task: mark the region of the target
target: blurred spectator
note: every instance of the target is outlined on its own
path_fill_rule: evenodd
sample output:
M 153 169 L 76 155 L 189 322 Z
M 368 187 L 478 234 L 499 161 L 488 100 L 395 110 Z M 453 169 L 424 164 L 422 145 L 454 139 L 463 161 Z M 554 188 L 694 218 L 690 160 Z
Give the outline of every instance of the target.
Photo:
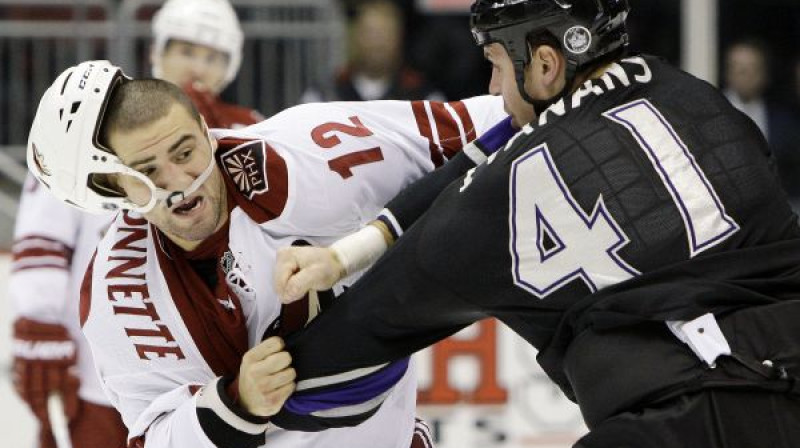
M 766 93 L 770 82 L 770 51 L 766 44 L 756 39 L 743 39 L 732 44 L 725 53 L 725 67 L 724 72 L 725 94 L 732 104 L 750 117 L 761 130 L 768 142 L 777 162 L 778 170 L 783 186 L 794 202 L 800 201 L 800 118 L 788 105 L 786 101 L 780 102 L 768 98 Z
M 243 33 L 236 13 L 227 0 L 169 0 L 153 17 L 153 41 L 151 60 L 153 76 L 173 83 L 182 87 L 190 97 L 211 128 L 225 128 L 240 127 L 256 123 L 264 119 L 260 113 L 248 108 L 223 102 L 219 96 L 222 91 L 238 74 L 242 58 Z
M 355 14 L 350 25 L 349 63 L 340 72 L 333 81 L 319 87 L 310 89 L 302 95 L 301 102 L 378 100 L 385 99 L 420 100 L 441 100 L 445 97 L 433 87 L 422 75 L 405 64 L 403 52 L 404 32 L 404 14 L 397 5 L 387 0 L 370 0 L 358 4 L 355 8 Z
M 468 15 L 438 15 L 430 14 L 420 16 L 419 23 L 411 49 L 414 64 L 426 73 L 437 85 L 441 86 L 448 99 L 458 99 L 487 93 L 491 72 L 491 66 L 485 59 L 482 51 L 475 43 L 470 32 Z

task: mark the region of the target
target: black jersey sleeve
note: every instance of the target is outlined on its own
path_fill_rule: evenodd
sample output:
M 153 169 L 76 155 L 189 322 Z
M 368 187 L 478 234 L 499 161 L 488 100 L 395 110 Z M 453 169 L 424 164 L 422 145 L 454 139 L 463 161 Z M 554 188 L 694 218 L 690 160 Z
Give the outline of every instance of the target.
M 459 178 L 476 165 L 464 152 L 460 152 L 443 166 L 409 186 L 391 200 L 382 211 L 377 219 L 386 225 L 396 240 L 426 211 L 442 190 L 455 180 Z
M 463 301 L 447 288 L 430 278 L 420 266 L 409 261 L 421 256 L 431 256 L 434 248 L 421 248 L 420 237 L 425 224 L 423 216 L 419 226 L 414 226 L 357 282 L 336 299 L 336 303 L 311 322 L 303 331 L 294 334 L 286 339 L 286 349 L 292 354 L 293 366 L 298 373 L 296 390 L 279 413 L 270 420 L 279 427 L 290 430 L 318 431 L 336 427 L 357 425 L 373 415 L 408 368 L 407 356 L 462 329 L 468 325 L 487 316 L 477 306 Z
M 395 240 L 419 218 L 430 206 L 444 188 L 479 164 L 485 161 L 487 157 L 504 147 L 517 131 L 511 123 L 511 117 L 506 117 L 473 142 L 465 146 L 463 150 L 451 159 L 443 166 L 406 188 L 388 203 L 377 219 L 389 228 Z

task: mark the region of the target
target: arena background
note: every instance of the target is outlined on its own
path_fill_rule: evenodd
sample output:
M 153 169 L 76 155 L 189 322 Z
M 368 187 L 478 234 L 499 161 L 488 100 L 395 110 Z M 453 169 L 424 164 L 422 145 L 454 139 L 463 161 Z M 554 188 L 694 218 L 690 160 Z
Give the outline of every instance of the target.
M 0 260 L 0 445 L 12 448 L 33 447 L 34 425 L 32 417 L 12 392 L 9 381 L 9 305 L 5 295 L 11 233 L 18 203 L 19 188 L 25 176 L 24 150 L 28 129 L 41 93 L 61 70 L 82 60 L 107 57 L 135 76 L 146 76 L 150 18 L 162 1 L 152 0 L 0 0 L 0 249 L 6 249 Z M 575 405 L 564 399 L 536 365 L 535 352 L 503 326 L 487 320 L 418 355 L 420 413 L 430 421 L 439 448 L 537 447 L 567 448 L 586 431 Z M 639 50 L 660 55 L 711 83 L 719 83 L 721 49 L 738 38 L 755 36 L 769 43 L 774 55 L 770 94 L 789 103 L 796 101 L 791 69 L 795 64 L 800 41 L 800 3 L 796 0 L 629 0 L 634 9 L 629 20 L 632 38 Z M 256 108 L 268 115 L 295 104 L 307 87 L 331 78 L 347 56 L 347 15 L 355 1 L 311 0 L 233 0 L 247 36 L 243 67 L 238 79 L 224 94 L 227 100 Z M 484 92 L 489 71 L 470 39 L 466 13 L 470 0 L 422 0 L 398 2 L 406 13 L 406 59 L 453 99 Z

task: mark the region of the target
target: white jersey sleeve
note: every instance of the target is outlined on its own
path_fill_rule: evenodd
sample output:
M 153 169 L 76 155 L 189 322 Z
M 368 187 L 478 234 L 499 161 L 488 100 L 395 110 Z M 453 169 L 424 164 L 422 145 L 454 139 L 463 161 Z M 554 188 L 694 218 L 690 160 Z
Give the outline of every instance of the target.
M 236 187 L 256 205 L 272 211 L 261 222 L 265 230 L 280 235 L 305 235 L 311 237 L 339 237 L 374 219 L 382 207 L 408 184 L 441 165 L 477 136 L 506 117 L 501 97 L 484 96 L 448 103 L 425 101 L 388 101 L 321 103 L 296 106 L 237 133 L 232 131 L 215 133 L 218 138 L 262 139 L 268 145 L 262 171 L 243 166 L 244 158 L 240 148 L 221 152 L 220 161 L 224 172 L 230 179 L 239 179 Z M 274 169 L 276 165 L 286 166 L 281 170 Z
M 72 257 L 77 238 L 80 218 L 78 211 L 56 199 L 45 188 L 41 188 L 35 178 L 29 175 L 24 185 L 14 230 L 13 255 L 9 287 L 9 295 L 17 315 L 23 317 L 45 322 L 66 325 L 65 317 L 68 306 L 70 277 Z
M 108 403 L 97 378 L 88 346 L 80 331 L 79 321 L 79 289 L 88 263 L 98 242 L 110 223 L 112 216 L 89 215 L 81 212 L 55 198 L 30 175 L 24 185 L 14 231 L 13 258 L 9 282 L 9 296 L 17 316 L 48 323 L 56 323 L 65 326 L 78 347 L 78 375 L 81 381 L 79 392 L 81 399 L 107 407 Z

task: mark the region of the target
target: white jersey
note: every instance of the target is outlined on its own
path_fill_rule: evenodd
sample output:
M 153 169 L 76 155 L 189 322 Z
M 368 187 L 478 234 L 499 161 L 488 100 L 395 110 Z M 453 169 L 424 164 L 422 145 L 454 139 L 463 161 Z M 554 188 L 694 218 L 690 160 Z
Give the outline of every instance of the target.
M 48 323 L 60 324 L 67 328 L 78 348 L 78 359 L 79 377 L 81 381 L 79 395 L 82 399 L 100 405 L 110 405 L 102 390 L 93 365 L 90 351 L 79 325 L 79 307 L 80 285 L 90 259 L 113 217 L 85 214 L 53 197 L 46 189 L 41 187 L 34 177 L 29 175 L 24 185 L 14 230 L 13 257 L 9 285 L 9 295 L 17 316 Z
M 409 183 L 435 168 L 469 141 L 505 117 L 500 97 L 479 97 L 455 103 L 404 102 L 394 101 L 312 104 L 294 107 L 258 124 L 239 130 L 212 130 L 220 146 L 215 154 L 233 204 L 228 226 L 203 243 L 224 245 L 218 262 L 225 281 L 221 289 L 196 283 L 198 276 L 171 243 L 137 214 L 120 214 L 99 246 L 85 286 L 82 307 L 83 330 L 91 345 L 99 373 L 107 393 L 130 430 L 129 439 L 148 448 L 179 447 L 215 447 L 204 430 L 197 413 L 197 389 L 223 375 L 228 352 L 218 349 L 223 342 L 209 336 L 209 325 L 236 327 L 239 318 L 247 348 L 257 345 L 272 330 L 287 323 L 271 282 L 276 250 L 301 240 L 317 245 L 327 245 L 374 219 L 382 206 Z M 264 445 L 286 447 L 408 448 L 414 428 L 416 383 L 410 370 L 375 415 L 358 427 L 333 429 L 315 433 L 290 432 L 271 426 L 267 432 Z M 198 322 L 201 307 L 212 307 L 218 318 Z M 228 338 L 234 330 L 219 333 Z M 233 369 L 228 361 L 227 374 Z

